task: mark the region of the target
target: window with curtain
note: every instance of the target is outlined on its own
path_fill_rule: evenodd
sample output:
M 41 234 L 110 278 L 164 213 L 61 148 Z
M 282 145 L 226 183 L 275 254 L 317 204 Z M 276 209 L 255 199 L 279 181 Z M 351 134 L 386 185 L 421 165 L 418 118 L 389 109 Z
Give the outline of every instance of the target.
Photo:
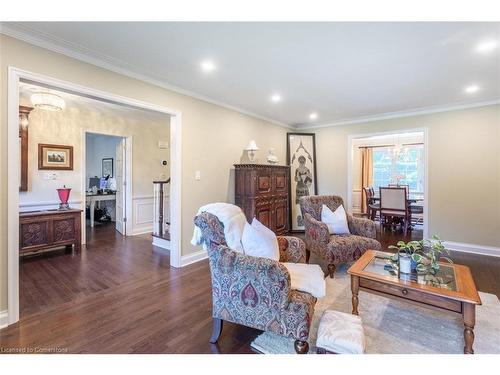
M 418 145 L 413 145 L 403 146 L 398 151 L 397 147 L 389 147 L 373 148 L 373 185 L 376 190 L 381 186 L 386 186 L 397 183 L 409 185 L 411 193 L 423 193 L 424 189 L 424 164 L 423 145 Z

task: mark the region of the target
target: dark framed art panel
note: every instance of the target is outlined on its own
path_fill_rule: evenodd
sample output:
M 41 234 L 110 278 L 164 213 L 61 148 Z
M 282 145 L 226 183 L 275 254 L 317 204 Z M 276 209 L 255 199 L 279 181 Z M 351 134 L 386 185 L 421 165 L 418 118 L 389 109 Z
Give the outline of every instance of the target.
M 315 137 L 315 133 L 287 133 L 287 165 L 290 166 L 290 181 L 289 185 L 290 193 L 290 207 L 289 211 L 290 219 L 290 228 L 292 232 L 304 232 L 304 227 L 303 220 L 299 202 L 301 196 L 317 195 L 317 179 L 316 160 Z
M 73 146 L 60 145 L 46 144 L 38 144 L 38 170 L 73 170 Z
M 114 174 L 114 165 L 113 158 L 103 158 L 102 161 L 102 177 L 107 177 L 108 175 L 112 178 Z

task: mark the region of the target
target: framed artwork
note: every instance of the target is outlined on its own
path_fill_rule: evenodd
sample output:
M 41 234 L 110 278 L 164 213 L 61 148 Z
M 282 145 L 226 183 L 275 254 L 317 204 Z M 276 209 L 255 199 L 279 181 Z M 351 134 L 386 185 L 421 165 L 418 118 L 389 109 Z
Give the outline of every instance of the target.
M 301 196 L 317 195 L 316 163 L 315 134 L 309 133 L 287 133 L 287 163 L 290 167 L 290 217 L 291 231 L 299 232 L 304 230 L 304 224 L 299 202 Z
M 73 170 L 73 146 L 58 145 L 46 144 L 38 144 L 38 170 Z
M 103 158 L 102 161 L 102 177 L 107 177 L 109 174 L 109 177 L 113 177 L 113 158 Z

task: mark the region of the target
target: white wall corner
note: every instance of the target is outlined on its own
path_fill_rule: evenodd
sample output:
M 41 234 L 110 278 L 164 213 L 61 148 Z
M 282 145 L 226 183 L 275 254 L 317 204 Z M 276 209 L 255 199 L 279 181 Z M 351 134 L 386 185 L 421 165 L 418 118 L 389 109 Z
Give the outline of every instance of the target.
M 165 239 L 154 236 L 153 237 L 152 243 L 155 247 L 156 246 L 169 251 L 171 247 L 171 245 L 170 241 Z
M 182 256 L 181 259 L 181 267 L 183 267 L 203 260 L 207 258 L 208 258 L 208 256 L 207 251 L 203 250 L 201 250 L 194 253 Z
M 1 329 L 8 326 L 9 321 L 8 320 L 8 311 L 6 310 L 2 310 L 4 311 L 0 311 L 0 329 Z
M 483 255 L 489 256 L 500 257 L 500 247 L 487 246 L 483 245 L 479 245 L 449 241 L 445 241 L 444 244 L 446 248 L 453 251 L 470 253 L 474 254 Z

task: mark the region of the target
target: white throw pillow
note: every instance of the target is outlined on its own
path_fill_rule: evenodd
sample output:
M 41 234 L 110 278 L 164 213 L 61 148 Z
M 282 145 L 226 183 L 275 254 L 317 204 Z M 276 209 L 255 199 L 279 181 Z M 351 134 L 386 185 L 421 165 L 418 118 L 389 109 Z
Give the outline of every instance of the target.
M 329 230 L 330 234 L 350 234 L 348 226 L 346 212 L 341 204 L 333 213 L 330 208 L 323 204 L 321 211 L 321 221 L 327 225 Z
M 247 255 L 258 257 L 268 258 L 274 260 L 279 261 L 279 245 L 275 233 L 262 224 L 256 219 L 254 218 L 251 225 L 246 223 L 243 231 L 242 240 L 241 239 L 244 252 Z
M 289 271 L 291 282 L 291 288 L 301 291 L 309 293 L 317 298 L 323 298 L 326 294 L 326 285 L 324 273 L 319 265 L 315 264 L 293 263 L 282 263 Z

